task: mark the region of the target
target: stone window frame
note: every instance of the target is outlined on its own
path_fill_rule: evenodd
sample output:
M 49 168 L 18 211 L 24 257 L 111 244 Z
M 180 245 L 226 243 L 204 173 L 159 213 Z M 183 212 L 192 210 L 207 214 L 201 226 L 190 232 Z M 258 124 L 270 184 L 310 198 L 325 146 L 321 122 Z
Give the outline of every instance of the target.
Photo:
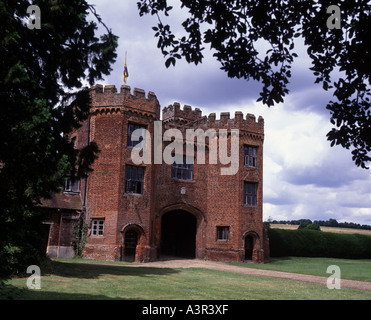
M 126 165 L 125 170 L 125 193 L 128 194 L 143 194 L 144 188 L 144 180 L 145 168 L 143 167 L 134 166 L 130 165 Z M 136 168 L 136 172 L 134 180 L 133 178 L 133 173 L 132 171 L 129 170 Z M 130 171 L 130 177 L 128 180 L 129 172 Z M 142 172 L 139 176 L 138 173 L 141 171 Z M 140 188 L 140 192 L 136 192 L 139 190 Z M 141 179 L 138 177 L 141 176 Z
M 228 242 L 230 239 L 230 227 L 228 226 L 217 226 L 216 229 L 216 240 L 219 241 L 224 242 Z
M 254 207 L 256 207 L 258 203 L 257 199 L 258 191 L 258 182 L 244 181 L 243 196 L 243 202 L 245 206 Z M 251 186 L 254 186 L 254 190 L 251 189 Z M 250 189 L 249 187 L 250 185 Z
M 249 145 L 245 144 L 244 147 L 244 165 L 245 167 L 256 168 L 258 167 L 258 146 Z
M 127 140 L 127 147 L 134 147 L 143 140 L 136 141 L 132 141 L 131 138 L 132 133 L 137 129 L 143 129 L 145 134 L 147 127 L 148 126 L 141 124 L 132 122 L 128 122 L 127 129 L 127 135 L 128 133 Z
M 65 179 L 64 190 L 65 193 L 79 193 L 80 191 L 80 181 L 77 179 L 78 180 L 74 180 L 70 177 L 68 175 Z
M 91 236 L 97 236 L 99 237 L 104 236 L 104 225 L 105 219 L 103 218 L 92 218 L 91 231 Z
M 173 180 L 192 181 L 194 180 L 194 164 L 187 164 L 186 161 L 186 157 L 184 154 L 183 158 L 183 162 L 182 164 L 178 164 L 174 161 L 171 167 L 171 176 Z

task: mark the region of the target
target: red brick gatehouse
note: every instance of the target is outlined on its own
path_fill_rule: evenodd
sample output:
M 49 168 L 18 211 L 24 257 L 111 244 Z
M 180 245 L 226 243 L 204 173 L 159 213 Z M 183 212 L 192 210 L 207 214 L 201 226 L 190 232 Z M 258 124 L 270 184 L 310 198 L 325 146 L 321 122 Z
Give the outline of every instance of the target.
M 96 85 L 91 88 L 92 106 L 89 118 L 71 137 L 75 142 L 77 148 L 81 148 L 91 141 L 96 141 L 101 151 L 93 166 L 94 171 L 85 179 L 78 182 L 68 182 L 66 192 L 59 197 L 75 197 L 73 205 L 68 206 L 52 219 L 47 250 L 57 256 L 60 251 L 58 245 L 72 248 L 73 241 L 71 234 L 72 222 L 82 215 L 88 226 L 87 241 L 83 251 L 83 257 L 92 259 L 136 261 L 145 262 L 156 260 L 166 256 L 173 256 L 224 261 L 246 261 L 263 262 L 269 259 L 269 244 L 262 220 L 263 188 L 263 159 L 264 119 L 250 114 L 245 115 L 237 111 L 232 119 L 226 111 L 217 120 L 215 113 L 203 117 L 200 109 L 187 106 L 182 107 L 177 103 L 164 108 L 160 118 L 160 105 L 154 93 L 136 89 L 131 94 L 129 86 L 121 86 L 119 93 L 113 85 Z M 188 129 L 216 130 L 227 129 L 227 140 L 231 140 L 231 129 L 239 129 L 239 165 L 237 173 L 232 175 L 220 175 L 221 169 L 227 166 L 220 163 L 210 165 L 208 151 L 210 146 L 207 138 L 203 146 L 197 145 L 195 149 L 203 147 L 206 155 L 205 164 L 199 164 L 196 159 L 194 164 L 157 164 L 153 161 L 149 164 L 135 164 L 130 156 L 135 142 L 131 140 L 131 133 L 136 129 L 148 129 L 153 147 L 155 121 L 161 120 L 163 131 L 174 128 L 183 132 Z M 163 149 L 171 142 L 162 142 Z M 65 248 L 61 252 L 72 252 Z M 54 210 L 59 206 L 55 203 Z

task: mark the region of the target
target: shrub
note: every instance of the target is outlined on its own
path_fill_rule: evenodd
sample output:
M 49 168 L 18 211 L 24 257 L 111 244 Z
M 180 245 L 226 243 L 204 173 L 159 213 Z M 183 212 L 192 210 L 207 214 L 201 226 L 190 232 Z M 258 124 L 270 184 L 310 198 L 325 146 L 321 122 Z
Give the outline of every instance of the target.
M 300 224 L 298 228 L 299 229 L 306 229 L 309 224 L 310 223 L 304 222 L 300 223 Z
M 74 239 L 73 245 L 74 247 L 75 256 L 81 256 L 84 248 L 86 244 L 86 238 L 88 230 L 88 226 L 87 224 L 80 221 L 79 222 L 75 224 L 73 229 Z
M 318 232 L 314 230 L 306 229 L 295 230 L 273 229 L 268 230 L 270 245 L 270 253 L 271 257 L 290 256 L 317 257 L 348 258 L 355 259 L 365 258 L 366 259 L 371 259 L 371 236 L 356 234 L 341 234 L 326 232 Z
M 310 230 L 312 230 L 321 231 L 320 226 L 317 224 L 313 223 L 313 224 L 306 225 L 308 226 L 306 228 Z
M 299 225 L 298 229 L 304 229 L 315 230 L 320 231 L 320 226 L 318 224 L 314 223 L 313 224 L 311 223 L 303 222 Z

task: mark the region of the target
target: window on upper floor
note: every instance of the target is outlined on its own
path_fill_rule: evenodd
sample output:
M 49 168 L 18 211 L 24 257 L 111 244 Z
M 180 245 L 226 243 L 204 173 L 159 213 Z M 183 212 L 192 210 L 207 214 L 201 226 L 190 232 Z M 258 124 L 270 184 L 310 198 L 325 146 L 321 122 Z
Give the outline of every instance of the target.
M 142 194 L 143 192 L 144 171 L 144 168 L 140 167 L 130 166 L 126 166 L 125 187 L 125 193 L 131 193 Z
M 251 167 L 257 167 L 257 147 L 253 146 L 244 145 L 244 166 Z
M 79 180 L 74 180 L 68 177 L 65 179 L 64 192 L 78 193 L 79 191 Z
M 145 126 L 131 123 L 128 123 L 128 137 L 127 146 L 129 147 L 133 147 L 135 146 L 142 141 L 144 136 L 145 136 L 146 127 Z M 133 141 L 132 139 L 132 135 L 135 130 L 136 130 L 139 129 L 141 130 L 141 136 L 139 139 L 139 141 Z
M 258 183 L 244 182 L 244 204 L 247 205 L 252 206 L 256 206 L 257 204 L 257 189 Z
M 186 180 L 193 180 L 193 164 L 187 164 L 186 162 L 186 158 L 184 155 L 183 159 L 183 163 L 182 164 L 178 164 L 174 162 L 172 165 L 172 177 L 173 179 Z

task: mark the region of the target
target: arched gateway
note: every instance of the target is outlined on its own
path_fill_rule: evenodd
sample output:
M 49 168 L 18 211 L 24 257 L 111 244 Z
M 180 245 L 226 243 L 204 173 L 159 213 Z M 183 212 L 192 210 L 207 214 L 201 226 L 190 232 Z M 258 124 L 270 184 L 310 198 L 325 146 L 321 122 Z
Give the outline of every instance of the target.
M 161 255 L 182 257 L 189 258 L 195 258 L 196 246 L 196 239 L 197 221 L 195 216 L 183 210 L 177 210 L 168 212 L 162 216 L 161 227 Z
M 176 204 L 162 209 L 158 215 L 158 224 L 160 232 L 159 245 L 159 253 L 161 257 L 167 256 L 171 256 L 189 258 L 194 258 L 199 257 L 198 250 L 202 247 L 201 240 L 202 239 L 200 225 L 204 221 L 204 217 L 201 211 L 191 206 L 184 204 Z

